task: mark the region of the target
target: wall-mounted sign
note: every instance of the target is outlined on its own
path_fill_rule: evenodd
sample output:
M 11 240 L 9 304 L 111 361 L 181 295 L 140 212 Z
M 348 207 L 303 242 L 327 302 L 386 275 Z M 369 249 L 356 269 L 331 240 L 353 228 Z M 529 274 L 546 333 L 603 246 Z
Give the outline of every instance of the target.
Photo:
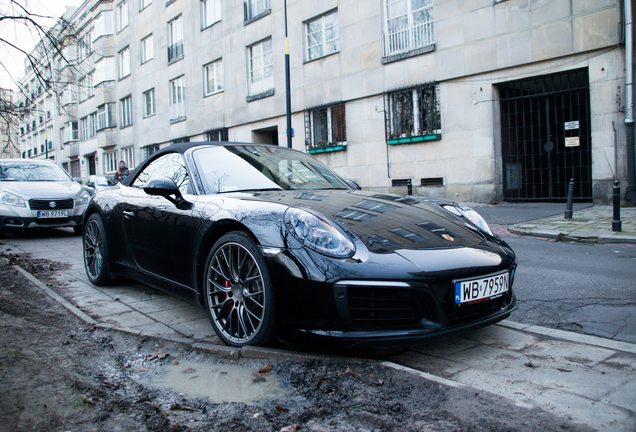
M 579 137 L 566 137 L 565 140 L 565 147 L 576 147 L 580 146 L 580 142 Z
M 564 130 L 575 130 L 579 129 L 579 121 L 571 121 L 569 122 L 565 122 L 564 125 Z

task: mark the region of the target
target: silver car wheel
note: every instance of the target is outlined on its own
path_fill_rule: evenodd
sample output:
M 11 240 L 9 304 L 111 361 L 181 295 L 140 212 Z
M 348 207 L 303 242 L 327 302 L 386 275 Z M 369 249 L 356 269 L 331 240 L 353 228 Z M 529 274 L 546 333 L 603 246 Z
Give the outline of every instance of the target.
M 211 319 L 217 331 L 221 337 L 232 344 L 241 345 L 249 343 L 258 336 L 268 312 L 266 308 L 267 291 L 261 268 L 253 254 L 243 245 L 237 242 L 227 242 L 219 246 L 208 261 L 208 266 L 206 276 L 206 302 Z

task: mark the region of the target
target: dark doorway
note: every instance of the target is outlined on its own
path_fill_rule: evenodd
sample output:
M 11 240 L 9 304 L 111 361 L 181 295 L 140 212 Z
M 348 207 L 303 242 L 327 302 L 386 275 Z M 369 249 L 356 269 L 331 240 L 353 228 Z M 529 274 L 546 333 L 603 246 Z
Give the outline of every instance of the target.
M 278 130 L 277 126 L 272 126 L 274 127 L 270 127 L 256 130 L 252 130 L 252 142 L 255 143 L 278 145 L 279 144 L 278 139 Z
M 95 175 L 96 173 L 96 154 L 92 154 L 87 156 L 88 174 L 89 175 Z
M 592 181 L 591 170 L 592 164 L 588 70 L 581 69 L 573 71 L 500 84 L 503 171 L 504 177 L 504 200 L 509 201 L 546 201 L 559 202 L 567 199 L 568 187 L 571 178 L 575 181 L 575 201 L 592 201 Z

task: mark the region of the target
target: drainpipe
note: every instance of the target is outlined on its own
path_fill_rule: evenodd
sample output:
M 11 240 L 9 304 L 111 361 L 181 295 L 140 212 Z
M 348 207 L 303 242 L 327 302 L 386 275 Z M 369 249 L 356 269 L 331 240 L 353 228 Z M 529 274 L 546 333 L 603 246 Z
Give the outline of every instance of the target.
M 635 157 L 634 134 L 633 97 L 633 41 L 632 18 L 632 1 L 628 0 L 624 2 L 625 4 L 625 39 L 626 73 L 626 116 L 625 121 L 628 170 L 628 185 L 625 198 L 631 205 L 636 205 L 636 168 Z

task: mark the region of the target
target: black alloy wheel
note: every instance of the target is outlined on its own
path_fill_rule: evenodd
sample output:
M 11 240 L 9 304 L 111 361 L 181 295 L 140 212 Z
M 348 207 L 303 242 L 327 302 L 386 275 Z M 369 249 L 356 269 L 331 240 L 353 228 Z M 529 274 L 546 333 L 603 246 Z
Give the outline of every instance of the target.
M 266 263 L 254 241 L 244 232 L 231 232 L 221 237 L 212 248 L 207 258 L 204 285 L 204 299 L 209 318 L 217 334 L 225 344 L 238 347 L 246 345 L 265 346 L 273 342 L 275 335 L 275 319 L 273 291 Z
M 108 247 L 103 223 L 99 214 L 95 213 L 89 217 L 83 233 L 84 266 L 89 280 L 95 285 L 100 286 L 109 284 L 112 280 L 109 272 L 108 257 Z

